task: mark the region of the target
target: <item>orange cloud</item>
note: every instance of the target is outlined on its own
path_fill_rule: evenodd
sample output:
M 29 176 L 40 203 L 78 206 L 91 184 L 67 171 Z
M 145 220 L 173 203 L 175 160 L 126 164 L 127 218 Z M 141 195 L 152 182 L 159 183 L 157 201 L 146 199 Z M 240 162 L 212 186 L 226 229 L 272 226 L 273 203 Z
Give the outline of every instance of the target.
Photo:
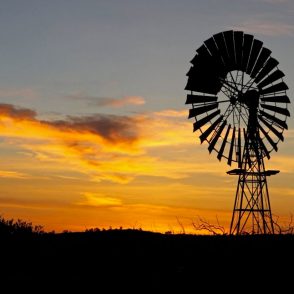
M 221 168 L 218 161 L 213 158 L 209 160 L 206 151 L 207 146 L 199 145 L 198 136 L 192 133 L 193 123 L 187 120 L 187 111 L 166 110 L 159 112 L 130 116 L 104 115 L 98 114 L 94 116 L 76 117 L 69 117 L 63 120 L 47 121 L 41 121 L 36 118 L 36 113 L 27 109 L 23 109 L 10 105 L 0 105 L 0 131 L 3 137 L 11 144 L 17 145 L 23 150 L 27 151 L 44 164 L 51 165 L 56 169 L 63 170 L 65 177 L 69 171 L 78 172 L 89 177 L 93 181 L 98 182 L 106 180 L 119 183 L 128 183 L 140 176 L 162 177 L 172 179 L 181 179 L 196 174 L 219 174 L 225 176 L 226 165 L 222 162 L 225 167 Z M 207 157 L 199 156 L 200 149 L 204 151 Z

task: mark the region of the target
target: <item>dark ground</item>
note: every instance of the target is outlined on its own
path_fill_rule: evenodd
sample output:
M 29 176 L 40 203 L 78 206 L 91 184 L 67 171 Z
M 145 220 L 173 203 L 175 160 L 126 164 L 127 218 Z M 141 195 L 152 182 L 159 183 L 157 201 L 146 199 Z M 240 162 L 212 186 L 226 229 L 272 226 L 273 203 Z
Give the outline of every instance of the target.
M 226 289 L 225 293 L 244 293 L 268 292 L 278 285 L 280 290 L 275 293 L 293 293 L 294 273 L 293 269 L 294 253 L 294 235 L 256 236 L 205 236 L 183 235 L 167 235 L 134 230 L 110 230 L 91 233 L 75 233 L 8 236 L 0 238 L 1 253 L 0 262 L 0 289 L 0 293 L 28 293 L 27 289 L 39 293 L 71 293 L 75 290 L 79 293 L 213 293 Z M 22 292 L 13 292 L 17 288 Z

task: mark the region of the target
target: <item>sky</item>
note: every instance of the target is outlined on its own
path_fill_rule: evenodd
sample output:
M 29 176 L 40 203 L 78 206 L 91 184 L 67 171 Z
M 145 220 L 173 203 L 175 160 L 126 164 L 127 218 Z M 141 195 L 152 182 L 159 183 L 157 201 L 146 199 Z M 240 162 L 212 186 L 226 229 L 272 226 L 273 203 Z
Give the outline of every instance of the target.
M 207 39 L 219 32 L 232 29 L 251 33 L 272 51 L 272 56 L 280 62 L 279 67 L 285 74 L 285 81 L 289 87 L 288 95 L 293 103 L 294 78 L 294 2 L 290 0 L 148 0 L 63 0 L 39 1 L 2 0 L 0 10 L 0 214 L 6 218 L 20 218 L 43 226 L 46 231 L 81 231 L 92 228 L 135 228 L 163 232 L 195 232 L 193 225 L 202 219 L 229 227 L 238 178 L 225 174 L 232 167 L 218 161 L 215 154 L 209 155 L 205 142 L 201 145 L 197 134 L 193 133 L 193 122 L 187 118 L 189 106 L 185 105 L 187 74 L 196 49 Z M 279 149 L 266 164 L 267 168 L 281 170 L 280 174 L 268 179 L 272 210 L 275 217 L 286 223 L 294 209 L 294 122 L 290 116 L 284 142 L 279 143 Z M 293 104 L 288 108 L 293 115 Z

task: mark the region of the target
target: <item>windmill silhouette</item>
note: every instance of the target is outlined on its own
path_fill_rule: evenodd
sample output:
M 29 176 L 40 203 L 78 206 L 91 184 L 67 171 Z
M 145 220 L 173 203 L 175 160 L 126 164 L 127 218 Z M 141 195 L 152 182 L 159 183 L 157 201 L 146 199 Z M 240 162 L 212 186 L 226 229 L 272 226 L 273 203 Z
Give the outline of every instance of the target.
M 284 140 L 283 132 L 287 127 L 286 120 L 290 115 L 287 106 L 290 101 L 286 94 L 287 86 L 283 80 L 284 74 L 277 67 L 278 61 L 271 56 L 271 51 L 263 46 L 263 42 L 256 39 L 251 35 L 238 31 L 231 31 L 217 33 L 207 40 L 196 51 L 197 53 L 191 62 L 192 66 L 187 74 L 188 80 L 185 90 L 191 91 L 187 96 L 186 104 L 192 105 L 189 111 L 189 118 L 195 118 L 194 130 L 200 133 L 199 137 L 201 142 L 207 141 L 209 153 L 216 151 L 218 160 L 226 159 L 228 164 L 236 163 L 238 168 L 228 171 L 228 175 L 238 175 L 238 181 L 230 229 L 230 234 L 254 233 L 259 234 L 274 234 L 274 228 L 267 182 L 267 177 L 278 173 L 278 170 L 265 170 L 265 157 L 270 160 L 270 154 L 273 150 L 278 151 L 277 144 Z

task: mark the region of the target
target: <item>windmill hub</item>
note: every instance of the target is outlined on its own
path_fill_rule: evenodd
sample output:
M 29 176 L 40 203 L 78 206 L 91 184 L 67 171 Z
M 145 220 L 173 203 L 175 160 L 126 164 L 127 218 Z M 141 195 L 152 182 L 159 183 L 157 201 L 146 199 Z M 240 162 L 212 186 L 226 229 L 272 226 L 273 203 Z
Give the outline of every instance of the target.
M 259 98 L 260 96 L 258 91 L 256 90 L 249 90 L 243 94 L 241 92 L 238 96 L 238 101 L 239 99 L 240 103 L 247 105 L 249 109 L 257 109 L 257 108 L 259 104 Z
M 230 103 L 233 105 L 235 105 L 237 101 L 237 98 L 235 96 L 231 96 L 230 99 Z

